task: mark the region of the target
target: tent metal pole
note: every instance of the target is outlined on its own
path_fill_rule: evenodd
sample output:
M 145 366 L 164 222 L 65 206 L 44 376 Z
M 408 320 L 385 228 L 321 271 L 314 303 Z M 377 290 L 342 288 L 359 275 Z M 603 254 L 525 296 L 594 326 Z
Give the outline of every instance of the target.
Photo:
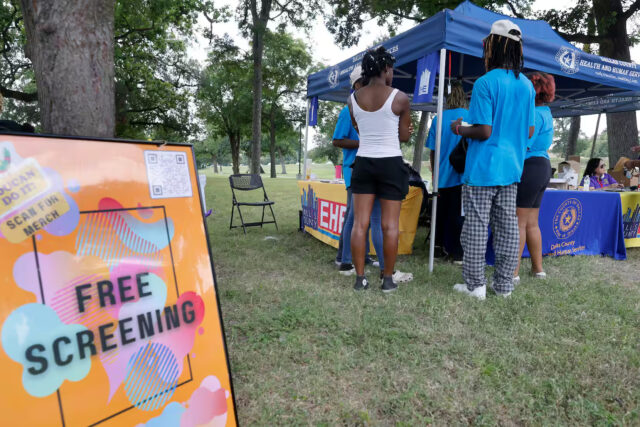
M 438 84 L 437 117 L 436 140 L 434 158 L 433 183 L 433 192 L 431 224 L 430 237 L 429 260 L 429 272 L 433 272 L 434 251 L 435 245 L 436 219 L 438 192 L 439 167 L 443 120 L 444 87 L 446 55 L 446 49 L 440 49 L 439 77 Z
M 307 163 L 308 147 L 309 125 L 309 112 L 311 99 L 308 97 L 306 104 L 305 128 L 305 133 L 304 154 L 304 158 L 303 169 L 302 180 L 307 180 Z

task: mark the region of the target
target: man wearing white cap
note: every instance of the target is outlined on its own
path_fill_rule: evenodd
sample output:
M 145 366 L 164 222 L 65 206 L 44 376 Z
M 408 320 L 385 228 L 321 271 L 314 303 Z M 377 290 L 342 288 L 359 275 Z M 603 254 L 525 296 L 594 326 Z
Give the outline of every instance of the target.
M 471 126 L 463 126 L 460 119 L 451 123 L 451 131 L 467 138 L 469 142 L 463 179 L 463 203 L 465 218 L 461 239 L 464 251 L 463 262 L 464 284 L 455 284 L 454 290 L 484 300 L 486 295 L 485 256 L 489 224 L 493 233 L 493 245 L 496 256 L 492 287 L 496 294 L 505 297 L 509 296 L 513 289 L 513 276 L 519 255 L 519 235 L 516 208 L 517 185 L 521 177 L 527 148 L 534 130 L 535 106 L 535 91 L 532 84 L 521 72 L 523 65 L 522 34 L 520 28 L 510 20 L 498 20 L 492 25 L 491 32 L 483 41 L 486 74 L 477 80 L 474 85 L 467 119 Z

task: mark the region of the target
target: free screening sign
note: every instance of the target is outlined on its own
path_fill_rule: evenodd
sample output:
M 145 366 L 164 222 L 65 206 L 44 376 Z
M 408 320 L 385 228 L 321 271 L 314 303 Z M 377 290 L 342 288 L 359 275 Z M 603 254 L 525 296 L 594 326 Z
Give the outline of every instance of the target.
M 0 403 L 5 425 L 233 426 L 237 423 L 222 324 L 191 145 L 156 145 L 151 143 L 0 135 L 0 266 L 2 270 L 0 314 L 0 371 L 3 381 Z

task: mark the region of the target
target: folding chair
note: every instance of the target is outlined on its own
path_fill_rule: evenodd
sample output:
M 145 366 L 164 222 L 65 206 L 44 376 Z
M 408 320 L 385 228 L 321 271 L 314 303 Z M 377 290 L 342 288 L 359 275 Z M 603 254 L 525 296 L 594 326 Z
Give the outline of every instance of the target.
M 277 231 L 278 227 L 272 207 L 275 202 L 269 200 L 260 175 L 252 174 L 234 174 L 229 177 L 233 200 L 232 210 L 230 224 L 230 229 L 239 227 L 243 228 L 244 234 L 246 234 L 246 227 L 262 225 L 271 223 L 275 224 Z M 245 223 L 240 208 L 242 206 L 253 206 L 262 207 L 262 218 L 260 222 Z M 234 191 L 248 191 L 262 189 L 264 198 L 263 201 L 255 202 L 239 202 Z M 233 225 L 234 208 L 237 208 L 242 225 Z M 266 206 L 269 206 L 273 220 L 268 222 L 264 220 Z

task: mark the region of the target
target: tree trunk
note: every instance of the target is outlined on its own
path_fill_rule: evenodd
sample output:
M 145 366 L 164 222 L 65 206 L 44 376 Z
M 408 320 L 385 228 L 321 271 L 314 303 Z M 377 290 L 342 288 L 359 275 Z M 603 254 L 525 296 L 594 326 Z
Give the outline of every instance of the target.
M 269 119 L 270 119 L 270 174 L 271 178 L 276 178 L 276 157 L 275 153 L 276 145 L 276 134 L 275 113 L 275 109 L 273 105 L 271 107 Z
M 424 144 L 426 140 L 426 127 L 428 115 L 428 112 L 423 111 L 421 114 L 420 124 L 418 130 L 418 135 L 414 146 L 413 167 L 419 174 L 421 170 L 422 157 L 423 153 Z
M 212 158 L 212 162 L 214 169 L 214 173 L 216 174 L 218 173 L 218 169 L 217 156 L 213 155 Z
M 231 148 L 232 166 L 233 174 L 240 174 L 239 168 L 240 164 L 239 165 L 240 143 L 240 135 L 229 133 L 229 139 Z
M 606 40 L 600 43 L 600 55 L 628 62 L 631 60 L 629 38 L 627 33 L 626 22 L 622 15 L 623 9 L 621 0 L 593 0 L 594 12 L 599 35 L 606 36 Z M 607 114 L 608 147 L 609 155 L 609 164 L 614 165 L 621 156 L 628 156 L 632 147 L 638 144 L 638 130 L 635 112 L 625 112 Z
M 281 167 L 281 174 L 283 175 L 287 175 L 285 163 L 285 158 L 280 147 L 278 147 L 278 152 L 280 157 Z
M 251 173 L 259 174 L 261 169 L 260 161 L 261 157 L 261 127 L 262 105 L 262 63 L 264 47 L 264 35 L 266 31 L 273 0 L 260 0 L 261 6 L 260 10 L 257 9 L 257 0 L 251 0 L 252 26 L 252 49 L 254 73 L 253 76 L 253 97 L 252 120 L 252 145 L 251 149 L 252 153 L 250 166 Z
M 577 154 L 577 142 L 579 134 L 580 128 L 581 116 L 575 116 L 571 118 L 568 139 L 566 147 L 565 160 L 568 160 L 569 156 Z
M 114 28 L 115 0 L 21 0 L 27 43 L 25 54 L 33 62 L 43 132 L 55 134 L 104 137 L 113 137 L 115 132 Z

